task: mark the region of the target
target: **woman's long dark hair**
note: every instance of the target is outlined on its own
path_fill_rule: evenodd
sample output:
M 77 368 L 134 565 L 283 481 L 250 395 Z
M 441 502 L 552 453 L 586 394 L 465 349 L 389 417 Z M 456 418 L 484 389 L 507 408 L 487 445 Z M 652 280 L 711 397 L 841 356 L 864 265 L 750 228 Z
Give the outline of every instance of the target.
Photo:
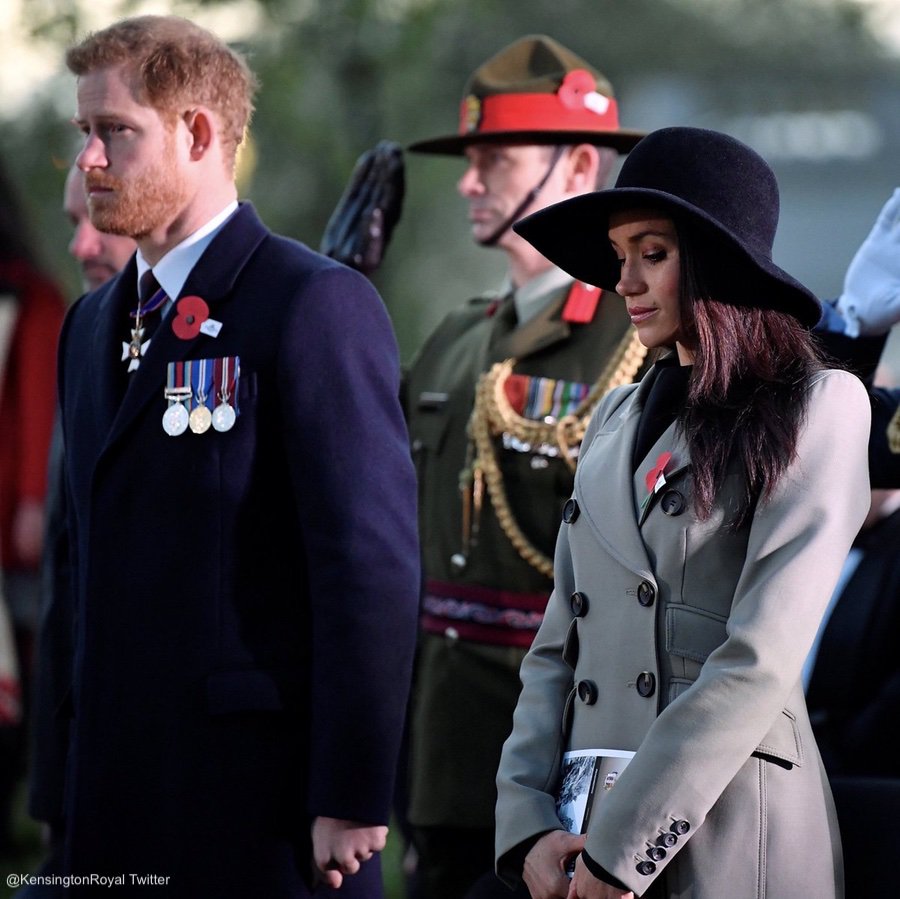
M 745 522 L 759 500 L 769 497 L 794 456 L 798 434 L 806 411 L 809 376 L 824 366 L 809 331 L 788 313 L 766 307 L 765 289 L 733 251 L 710 242 L 687 223 L 676 221 L 681 265 L 680 312 L 686 335 L 695 352 L 686 405 L 678 419 L 689 448 L 693 471 L 695 512 L 701 520 L 709 518 L 730 464 L 737 463 L 744 477 L 744 491 L 731 523 L 734 528 Z M 704 246 L 702 259 L 695 248 Z

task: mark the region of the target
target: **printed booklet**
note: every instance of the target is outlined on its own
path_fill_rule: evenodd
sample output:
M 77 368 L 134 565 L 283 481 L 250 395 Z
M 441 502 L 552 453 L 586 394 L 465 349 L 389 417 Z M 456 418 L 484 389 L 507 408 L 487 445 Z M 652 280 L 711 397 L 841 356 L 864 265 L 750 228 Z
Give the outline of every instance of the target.
M 570 833 L 581 834 L 586 832 L 593 806 L 613 787 L 617 779 L 634 755 L 633 751 L 610 749 L 591 749 L 566 752 L 563 757 L 560 787 L 556 805 L 557 815 L 564 828 Z M 568 869 L 570 876 L 574 871 L 574 856 Z

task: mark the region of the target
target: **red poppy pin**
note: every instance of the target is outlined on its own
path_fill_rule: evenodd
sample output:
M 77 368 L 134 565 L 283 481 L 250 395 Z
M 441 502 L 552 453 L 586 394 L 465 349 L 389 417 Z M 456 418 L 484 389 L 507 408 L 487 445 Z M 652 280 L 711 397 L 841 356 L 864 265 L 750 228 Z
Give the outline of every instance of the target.
M 664 472 L 672 458 L 672 453 L 667 451 L 659 455 L 653 468 L 648 471 L 645 476 L 645 482 L 648 492 L 641 504 L 641 515 L 642 519 L 653 496 L 666 485 L 666 481 Z
M 189 295 L 178 300 L 176 304 L 176 314 L 172 321 L 172 329 L 175 335 L 183 340 L 191 340 L 199 334 L 202 326 L 209 316 L 209 308 L 206 302 L 199 296 Z
M 671 460 L 672 455 L 669 451 L 663 453 L 658 457 L 654 466 L 645 476 L 645 483 L 649 493 L 656 492 L 665 485 L 665 478 L 664 473 L 666 467 Z
M 596 79 L 585 69 L 576 69 L 566 74 L 557 92 L 560 102 L 568 109 L 581 109 L 586 105 L 585 100 L 586 96 L 596 91 Z

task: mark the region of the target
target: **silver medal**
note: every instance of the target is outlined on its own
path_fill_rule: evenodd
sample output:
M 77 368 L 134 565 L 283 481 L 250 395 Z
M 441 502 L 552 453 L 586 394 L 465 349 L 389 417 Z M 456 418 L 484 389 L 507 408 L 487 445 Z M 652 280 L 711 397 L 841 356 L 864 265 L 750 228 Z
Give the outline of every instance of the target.
M 229 430 L 234 426 L 236 419 L 236 414 L 234 409 L 230 404 L 223 402 L 216 407 L 212 414 L 212 425 L 215 430 L 219 432 L 225 432 Z
M 170 436 L 178 436 L 182 434 L 187 430 L 189 422 L 189 415 L 187 410 L 182 403 L 176 402 L 170 405 L 166 410 L 162 419 L 163 430 Z

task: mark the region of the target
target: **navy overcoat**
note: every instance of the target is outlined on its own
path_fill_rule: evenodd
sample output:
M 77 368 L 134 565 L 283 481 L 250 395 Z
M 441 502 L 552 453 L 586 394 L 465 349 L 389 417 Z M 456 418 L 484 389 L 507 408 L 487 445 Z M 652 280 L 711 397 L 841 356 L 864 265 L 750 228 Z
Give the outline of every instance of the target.
M 128 387 L 120 354 L 137 283 L 133 259 L 116 279 L 74 304 L 64 329 L 60 351 L 60 403 L 66 450 L 67 509 L 73 590 L 46 613 L 50 630 L 71 616 L 73 657 L 53 664 L 70 674 L 71 688 L 59 714 L 71 717 L 64 803 L 67 866 L 73 873 L 169 878 L 151 894 L 188 897 L 305 896 L 309 824 L 314 815 L 387 823 L 414 645 L 419 581 L 414 478 L 398 396 L 398 361 L 393 331 L 381 299 L 363 276 L 267 230 L 245 203 L 218 233 L 190 275 L 182 294 L 202 297 L 219 332 L 182 339 L 164 319 Z M 162 427 L 169 362 L 239 358 L 236 423 L 230 430 L 169 436 Z

